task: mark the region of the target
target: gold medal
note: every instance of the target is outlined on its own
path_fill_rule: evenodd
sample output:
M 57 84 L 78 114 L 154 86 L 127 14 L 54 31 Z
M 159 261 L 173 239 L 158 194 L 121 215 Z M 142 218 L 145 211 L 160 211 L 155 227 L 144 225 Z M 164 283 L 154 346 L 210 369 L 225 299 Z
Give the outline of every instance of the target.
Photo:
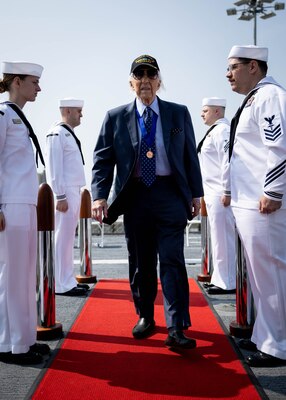
M 151 159 L 152 158 L 153 158 L 154 155 L 152 151 L 150 149 L 149 152 L 148 150 L 146 154 L 147 158 Z

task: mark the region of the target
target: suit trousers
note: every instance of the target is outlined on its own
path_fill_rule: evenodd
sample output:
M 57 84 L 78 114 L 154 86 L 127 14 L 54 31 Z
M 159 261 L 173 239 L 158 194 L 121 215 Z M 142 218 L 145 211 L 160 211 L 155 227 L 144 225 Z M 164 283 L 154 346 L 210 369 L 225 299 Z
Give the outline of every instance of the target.
M 36 298 L 36 268 L 37 246 L 37 223 L 36 206 L 27 204 L 3 204 L 2 209 L 4 214 L 6 225 L 5 230 L 0 233 L 0 333 L 0 352 L 11 352 L 16 354 L 28 352 L 30 346 L 36 342 L 37 317 Z
M 80 187 L 76 186 L 74 187 L 66 187 L 66 196 L 68 203 L 68 210 L 65 212 L 60 212 L 56 210 L 55 215 L 55 293 L 63 293 L 68 291 L 77 286 L 77 282 L 74 275 L 74 264 L 73 253 L 75 234 L 79 216 L 80 202 Z
M 237 229 L 243 245 L 246 261 L 246 265 L 257 313 L 253 330 L 252 340 L 260 351 L 282 359 L 286 359 L 286 286 L 286 248 L 285 244 L 286 230 L 286 209 L 280 209 L 270 214 L 261 214 L 258 210 L 233 207 L 233 212 L 235 217 Z
M 142 318 L 154 319 L 154 303 L 156 298 L 158 281 L 157 274 L 157 262 L 159 257 L 159 270 L 164 302 L 164 310 L 167 328 L 176 327 L 184 329 L 191 325 L 189 311 L 189 290 L 188 279 L 184 257 L 184 232 L 187 221 L 187 213 L 186 206 L 172 177 L 158 177 L 150 187 L 145 186 L 139 179 L 134 178 L 130 191 L 130 200 L 128 209 L 124 215 L 124 224 L 129 260 L 129 273 L 130 285 L 137 314 Z

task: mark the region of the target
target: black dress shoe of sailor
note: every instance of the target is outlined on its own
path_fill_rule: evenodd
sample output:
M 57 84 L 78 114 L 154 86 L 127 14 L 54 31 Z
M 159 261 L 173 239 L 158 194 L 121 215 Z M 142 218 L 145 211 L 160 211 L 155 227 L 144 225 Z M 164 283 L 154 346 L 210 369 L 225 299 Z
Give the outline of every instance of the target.
M 257 351 L 257 347 L 256 344 L 249 339 L 240 339 L 238 342 L 238 346 L 243 349 L 250 351 Z
M 176 349 L 192 349 L 196 347 L 196 340 L 194 339 L 189 338 L 184 335 L 183 331 L 179 330 L 175 330 L 171 332 L 170 331 L 167 338 L 164 343 L 168 347 Z
M 264 368 L 279 366 L 286 365 L 286 360 L 281 359 L 259 351 L 252 355 L 248 357 L 247 356 L 246 362 L 249 366 L 254 367 L 266 367 Z
M 12 353 L 10 352 L 0 352 L 0 361 L 5 362 L 7 362 L 9 359 Z
M 231 294 L 236 293 L 236 289 L 229 290 L 223 289 L 219 287 L 215 286 L 212 286 L 208 288 L 207 287 L 206 292 L 209 294 L 213 295 L 226 294 Z
M 34 345 L 30 346 L 30 351 L 37 353 L 41 355 L 46 355 L 50 354 L 50 348 L 47 344 L 35 343 Z
M 83 288 L 75 287 L 70 290 L 66 292 L 62 293 L 56 293 L 56 295 L 69 296 L 85 296 L 87 292 L 87 290 Z
M 150 320 L 146 318 L 140 318 L 137 323 L 134 327 L 132 331 L 134 338 L 139 339 L 145 338 L 151 335 L 153 332 L 155 328 L 155 322 L 154 320 Z
M 13 354 L 11 353 L 7 361 L 6 362 L 8 363 L 20 365 L 26 365 L 39 364 L 43 362 L 43 356 L 38 353 L 32 352 L 30 349 L 28 352 L 24 353 L 17 354 Z

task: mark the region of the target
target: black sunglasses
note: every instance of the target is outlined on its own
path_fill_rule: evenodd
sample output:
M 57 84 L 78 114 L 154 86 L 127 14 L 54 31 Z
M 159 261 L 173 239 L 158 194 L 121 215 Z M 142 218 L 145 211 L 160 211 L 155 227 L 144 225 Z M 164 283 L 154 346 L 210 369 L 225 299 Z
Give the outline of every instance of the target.
M 149 79 L 156 79 L 158 76 L 158 71 L 154 69 L 138 69 L 133 72 L 132 75 L 136 80 L 140 80 L 144 77 L 145 73 Z

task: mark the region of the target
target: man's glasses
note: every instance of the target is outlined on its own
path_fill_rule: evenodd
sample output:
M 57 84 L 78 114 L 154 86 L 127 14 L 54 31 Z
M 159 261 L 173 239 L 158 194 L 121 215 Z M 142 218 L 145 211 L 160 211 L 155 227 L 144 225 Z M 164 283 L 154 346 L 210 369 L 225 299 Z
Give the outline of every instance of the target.
M 149 69 L 145 70 L 141 69 L 142 70 L 138 69 L 133 72 L 132 75 L 136 80 L 141 80 L 145 75 L 150 79 L 157 79 L 158 75 L 158 74 L 157 70 L 153 69 Z
M 232 72 L 232 71 L 237 69 L 238 67 L 238 65 L 243 64 L 248 64 L 251 62 L 249 61 L 244 61 L 246 62 L 242 62 L 231 64 L 227 67 L 227 72 Z

